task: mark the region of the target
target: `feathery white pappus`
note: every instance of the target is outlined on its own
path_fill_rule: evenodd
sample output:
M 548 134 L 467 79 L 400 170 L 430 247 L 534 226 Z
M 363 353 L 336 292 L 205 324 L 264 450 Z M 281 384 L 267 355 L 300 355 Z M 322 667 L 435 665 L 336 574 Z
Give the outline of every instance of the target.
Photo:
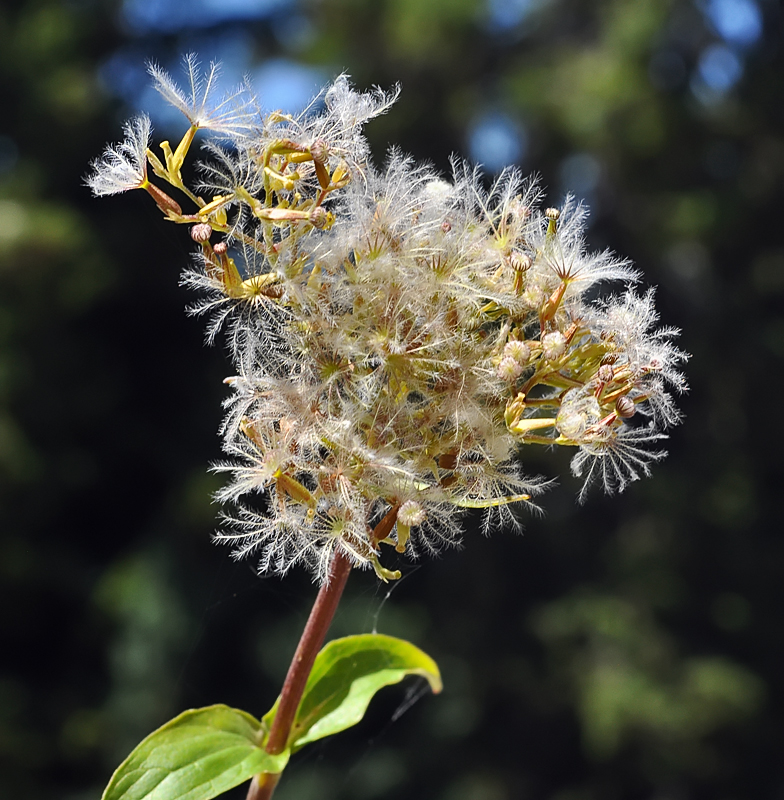
M 383 543 L 413 556 L 459 542 L 463 509 L 485 508 L 485 530 L 500 524 L 520 525 L 510 508 L 530 501 L 547 482 L 521 473 L 520 444 L 575 447 L 572 470 L 585 478 L 581 499 L 590 483 L 600 482 L 608 492 L 621 491 L 664 455 L 657 444 L 680 418 L 670 393 L 686 389 L 679 367 L 687 356 L 672 343 L 678 331 L 657 327 L 652 291 L 639 295 L 631 287 L 639 274 L 611 252 L 590 253 L 583 238 L 587 209 L 569 196 L 561 208 L 541 210 L 537 183 L 509 167 L 486 189 L 479 171 L 456 159 L 448 179 L 392 148 L 382 169 L 371 165 L 363 125 L 390 108 L 399 90 L 357 93 L 343 74 L 298 117 L 279 112 L 259 116 L 250 86 L 212 102 L 217 67 L 202 74 L 193 55 L 185 59 L 189 90 L 184 92 L 156 65 L 150 71 L 161 94 L 184 114 L 190 126 L 175 150 L 161 142 L 162 159 L 147 147 L 152 135 L 146 116 L 126 125 L 126 141 L 107 149 L 86 181 L 97 195 L 144 187 L 171 222 L 190 225 L 200 253 L 182 281 L 203 294 L 191 310 L 208 316 L 208 339 L 225 330 L 235 371 L 222 432 L 228 460 L 215 468 L 232 476 L 217 498 L 230 507 L 217 540 L 233 544 L 235 556 L 255 555 L 262 571 L 286 572 L 293 564 L 306 564 L 321 581 L 338 549 L 359 565 L 372 565 L 383 580 L 396 577 L 379 563 Z M 198 187 L 185 186 L 180 171 L 198 130 L 211 131 Z M 588 302 L 585 291 L 599 283 L 622 282 L 623 293 Z

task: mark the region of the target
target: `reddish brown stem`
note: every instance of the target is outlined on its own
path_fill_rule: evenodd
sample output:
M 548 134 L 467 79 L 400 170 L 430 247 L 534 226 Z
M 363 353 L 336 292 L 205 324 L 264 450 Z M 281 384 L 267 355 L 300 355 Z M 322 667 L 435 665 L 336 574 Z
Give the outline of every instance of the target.
M 348 558 L 338 551 L 333 557 L 327 582 L 321 587 L 292 660 L 282 689 L 278 706 L 265 748 L 268 753 L 275 755 L 285 750 L 293 721 L 316 657 L 322 645 L 347 581 L 352 565 Z
M 270 800 L 277 784 L 282 773 L 262 773 L 253 777 L 245 800 Z
M 268 753 L 275 755 L 285 750 L 297 710 L 316 657 L 322 645 L 344 589 L 352 566 L 351 561 L 340 552 L 336 552 L 331 563 L 328 580 L 320 589 L 299 642 L 285 679 L 277 709 L 265 748 Z M 262 773 L 253 778 L 245 800 L 270 800 L 279 779 L 280 774 Z
M 275 755 L 283 752 L 286 748 L 295 716 L 316 658 L 325 638 L 352 568 L 352 562 L 338 550 L 333 557 L 327 581 L 320 589 L 291 663 L 282 689 L 278 706 L 265 747 L 266 752 Z M 281 774 L 261 773 L 253 778 L 245 800 L 270 800 Z M 372 532 L 371 541 L 374 547 L 389 535 L 396 519 L 399 504 L 393 503 L 389 511 Z

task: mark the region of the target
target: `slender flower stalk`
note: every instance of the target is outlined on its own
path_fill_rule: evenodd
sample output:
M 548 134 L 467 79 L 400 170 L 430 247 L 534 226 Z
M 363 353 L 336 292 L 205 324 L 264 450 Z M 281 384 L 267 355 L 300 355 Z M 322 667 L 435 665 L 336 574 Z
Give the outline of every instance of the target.
M 272 755 L 277 755 L 286 749 L 295 715 L 316 656 L 321 647 L 340 600 L 352 567 L 352 562 L 339 551 L 334 554 L 327 581 L 322 584 L 287 673 L 281 693 L 274 720 L 265 745 L 265 750 Z
M 338 551 L 333 558 L 327 582 L 321 586 L 287 673 L 276 709 L 275 716 L 264 746 L 268 753 L 276 755 L 284 751 L 288 745 L 294 719 L 317 655 L 323 643 L 352 568 L 352 563 Z M 276 787 L 281 774 L 261 773 L 253 778 L 249 787 L 246 800 L 269 800 Z
M 265 750 L 274 756 L 287 748 L 292 731 L 293 722 L 318 652 L 324 640 L 340 600 L 352 567 L 351 561 L 338 552 L 334 555 L 326 584 L 322 584 L 290 665 L 283 686 L 273 722 L 265 743 Z M 254 777 L 249 787 L 246 800 L 269 800 L 276 787 L 281 774 L 263 773 Z M 373 537 L 377 542 L 387 537 L 396 521 L 394 514 L 387 514 L 374 528 Z

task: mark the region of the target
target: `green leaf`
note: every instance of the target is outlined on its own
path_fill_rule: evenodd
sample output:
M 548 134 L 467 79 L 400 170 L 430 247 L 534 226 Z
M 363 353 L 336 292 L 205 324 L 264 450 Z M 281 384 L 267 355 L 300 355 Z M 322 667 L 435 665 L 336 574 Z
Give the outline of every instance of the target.
M 273 757 L 260 748 L 265 729 L 260 722 L 247 713 L 221 704 L 208 707 L 185 711 L 145 738 L 114 773 L 101 800 L 209 800 L 262 772 L 281 773 L 288 759 L 288 752 Z
M 294 752 L 306 744 L 346 729 L 356 724 L 362 719 L 373 696 L 382 687 L 400 682 L 406 675 L 419 675 L 427 679 L 434 694 L 441 691 L 442 683 L 437 665 L 427 654 L 407 641 L 379 634 L 366 634 L 337 639 L 327 644 L 318 655 L 306 686 L 289 739 Z M 263 719 L 263 723 L 270 727 L 278 706 L 278 701 Z

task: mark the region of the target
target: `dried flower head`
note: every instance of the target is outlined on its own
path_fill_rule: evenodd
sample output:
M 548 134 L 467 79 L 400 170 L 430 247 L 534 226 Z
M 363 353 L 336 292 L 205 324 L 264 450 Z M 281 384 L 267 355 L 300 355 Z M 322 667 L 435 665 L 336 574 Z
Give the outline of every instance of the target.
M 138 188 L 143 188 L 147 180 L 147 157 L 146 152 L 150 142 L 152 130 L 150 119 L 145 113 L 126 122 L 124 126 L 125 140 L 119 144 L 107 146 L 102 157 L 91 164 L 93 171 L 86 179 L 86 183 L 96 196 L 115 194 Z
M 568 198 L 563 208 L 541 210 L 537 184 L 509 168 L 486 190 L 479 172 L 457 161 L 448 180 L 392 149 L 382 170 L 370 164 L 362 125 L 389 108 L 398 91 L 357 93 L 341 75 L 302 116 L 271 113 L 245 127 L 245 117 L 212 108 L 207 101 L 215 67 L 201 80 L 193 57 L 188 59 L 189 94 L 182 93 L 158 67 L 151 68 L 160 92 L 185 114 L 192 125 L 175 151 L 162 142 L 163 160 L 147 149 L 150 123 L 144 118 L 126 126 L 126 143 L 108 150 L 88 181 L 97 194 L 139 187 L 147 189 L 170 220 L 189 226 L 200 253 L 183 280 L 204 294 L 193 310 L 209 316 L 208 337 L 225 329 L 235 365 L 223 431 L 227 461 L 216 468 L 232 475 L 218 499 L 233 506 L 217 539 L 233 544 L 237 557 L 254 553 L 262 570 L 283 573 L 296 563 L 307 564 L 321 581 L 336 550 L 348 555 L 357 565 L 371 565 L 384 580 L 395 576 L 379 563 L 384 543 L 413 556 L 459 540 L 459 518 L 464 509 L 485 509 L 486 529 L 498 522 L 517 524 L 511 505 L 530 502 L 544 482 L 521 474 L 519 445 L 560 445 L 576 448 L 572 470 L 585 478 L 584 489 L 598 479 L 609 493 L 648 473 L 664 429 L 680 419 L 668 391 L 685 388 L 678 367 L 686 356 L 671 343 L 676 331 L 659 329 L 651 292 L 587 302 L 585 292 L 599 281 L 634 281 L 637 273 L 610 253 L 588 253 L 584 240 L 585 209 Z M 232 142 L 229 150 L 209 142 L 202 187 L 186 188 L 179 173 L 198 127 L 212 128 Z M 158 186 L 147 188 L 147 161 L 158 178 L 189 197 L 193 209 L 187 214 Z

